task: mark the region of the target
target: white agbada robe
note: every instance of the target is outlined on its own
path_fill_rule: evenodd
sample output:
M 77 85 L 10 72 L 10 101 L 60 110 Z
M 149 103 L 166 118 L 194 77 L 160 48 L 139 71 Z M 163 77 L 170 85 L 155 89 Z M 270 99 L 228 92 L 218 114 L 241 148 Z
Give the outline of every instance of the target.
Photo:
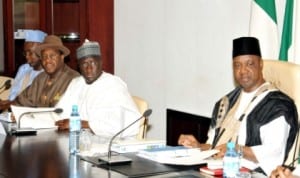
M 69 85 L 65 93 L 56 106 L 63 109 L 63 113 L 60 114 L 60 118 L 63 119 L 69 118 L 73 104 L 78 105 L 79 113 L 82 119 L 88 121 L 90 127 L 95 134 L 100 136 L 109 137 L 113 136 L 116 133 L 133 122 L 141 116 L 131 96 L 128 91 L 127 86 L 119 77 L 103 72 L 99 78 L 90 85 L 87 84 L 82 76 L 73 79 Z M 133 137 L 137 135 L 139 127 L 139 121 L 121 134 L 122 137 Z
M 242 164 L 247 165 L 248 168 L 254 169 L 260 166 L 268 176 L 270 175 L 272 170 L 274 170 L 277 166 L 282 164 L 284 159 L 286 143 L 288 138 L 290 127 L 283 116 L 280 117 L 265 125 L 260 128 L 260 137 L 263 144 L 256 146 L 252 146 L 251 148 L 257 159 L 258 163 L 253 162 L 245 159 L 243 159 Z M 252 110 L 270 91 L 262 94 L 257 97 L 251 104 L 249 109 L 241 123 L 238 138 L 238 144 L 245 145 L 246 137 L 246 126 L 247 116 Z M 242 114 L 249 103 L 255 94 L 257 90 L 255 91 L 248 93 L 242 91 L 241 95 L 242 93 L 240 104 L 237 109 L 236 116 L 235 118 L 239 119 Z M 215 129 L 210 129 L 208 133 L 208 138 L 207 143 L 211 145 L 215 134 Z

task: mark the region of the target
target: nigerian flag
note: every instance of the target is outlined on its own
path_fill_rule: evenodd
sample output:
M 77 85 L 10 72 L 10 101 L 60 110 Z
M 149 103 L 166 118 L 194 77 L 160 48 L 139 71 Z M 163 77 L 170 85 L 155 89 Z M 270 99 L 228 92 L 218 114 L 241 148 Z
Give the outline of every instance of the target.
M 279 45 L 278 41 L 279 37 L 278 35 L 277 18 L 276 11 L 275 0 L 253 0 L 251 6 L 251 15 L 250 24 L 249 35 L 252 36 L 256 37 L 259 39 L 261 48 L 262 58 L 267 59 L 277 59 L 279 54 Z
M 300 5 L 299 0 L 286 0 L 286 5 L 285 10 L 283 27 L 281 39 L 281 44 L 279 58 L 280 60 L 287 61 L 295 63 L 300 64 L 300 34 L 300 21 L 299 23 L 300 17 Z

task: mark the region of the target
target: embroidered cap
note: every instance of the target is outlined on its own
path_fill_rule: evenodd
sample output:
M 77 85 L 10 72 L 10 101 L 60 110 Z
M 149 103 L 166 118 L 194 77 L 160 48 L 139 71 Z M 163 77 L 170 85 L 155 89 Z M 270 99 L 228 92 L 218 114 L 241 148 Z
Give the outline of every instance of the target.
M 77 59 L 80 60 L 80 59 L 92 56 L 101 56 L 100 46 L 98 42 L 93 41 L 89 41 L 87 38 L 84 43 L 76 50 L 77 55 Z
M 25 42 L 36 42 L 41 43 L 43 42 L 45 37 L 47 34 L 42 31 L 38 30 L 25 30 Z
M 256 55 L 261 57 L 261 53 L 260 48 L 259 41 L 257 38 L 253 37 L 241 37 L 233 40 L 233 49 L 232 56 L 233 58 L 240 55 Z

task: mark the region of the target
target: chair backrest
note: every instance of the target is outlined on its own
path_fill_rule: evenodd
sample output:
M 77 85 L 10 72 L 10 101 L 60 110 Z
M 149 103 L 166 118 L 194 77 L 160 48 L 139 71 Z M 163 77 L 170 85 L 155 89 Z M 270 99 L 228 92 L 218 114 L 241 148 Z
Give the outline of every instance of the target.
M 7 100 L 10 93 L 10 88 L 4 91 L 4 88 L 1 88 L 0 91 L 0 99 L 3 100 Z M 2 87 L 7 80 L 11 80 L 11 84 L 13 83 L 14 79 L 10 77 L 4 76 L 0 76 L 0 87 Z
M 300 93 L 299 95 L 300 87 L 300 65 L 295 64 L 293 63 L 285 62 L 277 60 L 264 60 L 263 74 L 266 81 L 270 82 L 274 85 L 279 89 L 285 93 L 295 101 L 298 113 L 300 110 Z M 291 163 L 295 156 L 297 157 L 299 153 L 299 141 L 298 136 L 299 138 L 299 132 L 296 138 L 296 139 L 286 161 L 287 164 Z M 298 123 L 299 121 L 299 116 L 298 118 Z
M 139 111 L 142 115 L 148 108 L 148 103 L 143 99 L 137 96 L 132 96 L 133 99 L 138 108 Z M 137 136 L 137 139 L 144 139 L 146 138 L 147 126 L 147 120 L 148 119 L 144 118 L 142 119 L 141 119 L 139 128 L 139 132 Z

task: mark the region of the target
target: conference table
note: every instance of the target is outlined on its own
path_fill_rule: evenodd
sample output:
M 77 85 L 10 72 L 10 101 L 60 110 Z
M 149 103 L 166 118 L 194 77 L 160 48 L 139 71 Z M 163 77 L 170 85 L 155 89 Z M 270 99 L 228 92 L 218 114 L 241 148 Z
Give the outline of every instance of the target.
M 82 159 L 79 156 L 69 155 L 68 149 L 69 133 L 66 131 L 58 131 L 55 129 L 44 129 L 38 131 L 36 135 L 26 136 L 0 135 L 0 178 L 97 178 L 114 178 L 137 177 L 160 177 L 173 178 L 178 177 L 185 178 L 206 177 L 200 174 L 195 168 L 165 165 L 138 157 L 133 154 L 127 154 L 133 158 L 132 163 L 126 165 L 122 168 L 123 164 L 118 166 L 119 170 L 127 170 L 138 168 L 140 172 L 144 170 L 146 174 L 129 175 L 124 174 L 113 166 L 103 165 L 98 165 Z M 147 174 L 152 169 L 156 171 L 156 174 Z

